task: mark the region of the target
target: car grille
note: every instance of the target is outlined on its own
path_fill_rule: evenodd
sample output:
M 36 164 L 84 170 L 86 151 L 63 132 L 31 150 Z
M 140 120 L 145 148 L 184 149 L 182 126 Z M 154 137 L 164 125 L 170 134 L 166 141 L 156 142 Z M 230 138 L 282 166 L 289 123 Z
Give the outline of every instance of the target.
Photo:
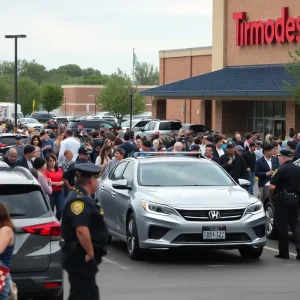
M 220 220 L 225 221 L 234 221 L 239 220 L 242 218 L 245 209 L 241 209 L 221 210 L 212 210 L 214 209 L 206 210 L 178 210 L 177 208 L 177 211 L 184 219 L 188 221 L 207 222 L 211 222 Z M 209 212 L 211 211 L 217 211 L 221 214 L 219 219 L 210 219 L 209 216 Z
M 213 240 L 209 241 L 207 240 L 203 240 L 202 234 L 182 234 L 176 237 L 172 242 L 173 243 L 180 244 L 184 244 L 191 243 L 189 244 L 200 243 L 205 244 L 205 243 L 209 244 L 216 243 L 214 244 L 230 242 L 233 243 L 247 242 L 251 242 L 251 238 L 245 233 L 226 233 L 226 239 L 220 240 Z

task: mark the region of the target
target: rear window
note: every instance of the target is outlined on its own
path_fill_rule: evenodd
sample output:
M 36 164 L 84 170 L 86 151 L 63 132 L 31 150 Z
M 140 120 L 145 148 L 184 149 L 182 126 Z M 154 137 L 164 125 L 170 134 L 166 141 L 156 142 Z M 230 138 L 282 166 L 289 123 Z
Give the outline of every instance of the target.
M 105 125 L 103 126 L 107 129 L 114 127 L 112 125 L 106 122 L 95 120 L 91 121 L 84 120 L 80 121 L 71 121 L 68 126 L 68 128 L 75 128 L 77 129 L 80 124 L 81 126 L 82 124 L 83 128 L 88 128 L 99 129 L 100 127 L 100 125 Z
M 180 130 L 182 126 L 180 122 L 161 122 L 159 125 L 159 130 L 168 130 L 175 131 Z
M 203 125 L 191 125 L 190 128 L 190 130 L 192 130 L 196 132 L 204 132 L 209 131 L 209 129 Z
M 0 202 L 6 205 L 12 218 L 22 218 L 20 219 L 29 218 L 36 218 L 46 214 L 49 210 L 39 186 L 31 185 L 16 185 L 13 184 L 9 185 L 0 185 Z
M 16 140 L 14 136 L 9 136 L 7 137 L 4 136 L 0 137 L 0 143 L 3 144 L 8 145 L 6 146 L 11 146 L 16 144 Z M 30 140 L 26 137 L 22 138 L 22 140 L 23 144 L 27 144 L 29 141 Z

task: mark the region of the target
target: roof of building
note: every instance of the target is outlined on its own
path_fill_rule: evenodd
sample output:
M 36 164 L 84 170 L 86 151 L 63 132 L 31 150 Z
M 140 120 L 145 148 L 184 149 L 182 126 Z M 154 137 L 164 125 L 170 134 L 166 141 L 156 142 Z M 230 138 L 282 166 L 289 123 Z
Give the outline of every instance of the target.
M 290 77 L 285 68 L 284 65 L 259 65 L 257 66 L 246 66 L 228 67 L 224 69 L 197 76 L 144 91 L 140 93 L 145 96 L 166 97 L 182 99 L 186 97 L 194 98 L 197 97 L 209 98 L 218 97 L 247 97 L 249 96 L 256 97 L 260 96 L 265 97 L 275 96 L 279 97 L 291 95 L 284 89 L 284 80 L 295 86 L 297 81 Z

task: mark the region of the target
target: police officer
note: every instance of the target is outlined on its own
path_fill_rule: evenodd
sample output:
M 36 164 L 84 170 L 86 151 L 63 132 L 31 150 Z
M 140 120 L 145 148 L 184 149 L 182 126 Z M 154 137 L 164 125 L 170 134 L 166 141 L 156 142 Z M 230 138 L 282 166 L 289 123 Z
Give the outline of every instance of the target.
M 74 189 L 69 192 L 63 212 L 61 225 L 62 235 L 62 239 L 61 243 L 62 251 L 62 266 L 68 273 L 70 285 L 70 291 L 69 300 L 95 300 L 99 299 L 99 291 L 96 282 L 96 274 L 103 255 L 105 255 L 105 247 L 108 242 L 108 234 L 103 217 L 103 212 L 90 195 L 94 194 L 97 188 L 101 169 L 100 167 L 89 163 L 75 164 L 76 172 L 76 183 Z
M 280 150 L 280 162 L 281 166 L 271 179 L 269 188 L 270 194 L 270 199 L 275 202 L 275 224 L 278 234 L 278 242 L 279 254 L 274 256 L 277 258 L 289 259 L 289 248 L 288 225 L 290 225 L 295 240 L 295 244 L 297 253 L 297 259 L 300 260 L 300 235 L 299 212 L 300 186 L 300 168 L 292 163 L 293 153 L 287 149 Z

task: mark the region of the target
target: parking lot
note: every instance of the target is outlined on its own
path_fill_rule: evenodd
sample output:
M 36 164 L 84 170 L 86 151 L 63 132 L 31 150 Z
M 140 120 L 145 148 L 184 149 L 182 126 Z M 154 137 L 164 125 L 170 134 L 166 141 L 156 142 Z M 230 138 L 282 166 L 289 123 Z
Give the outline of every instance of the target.
M 260 299 L 269 300 L 296 299 L 299 292 L 298 278 L 299 274 L 299 263 L 295 258 L 295 252 L 292 242 L 290 244 L 291 260 L 279 260 L 274 258 L 274 254 L 277 254 L 277 242 L 269 240 L 261 258 L 255 262 L 242 259 L 237 251 L 187 250 L 183 251 L 155 250 L 148 252 L 144 261 L 133 261 L 128 258 L 125 244 L 114 239 L 109 247 L 109 253 L 104 259 L 97 277 L 101 295 L 101 299 L 110 300 L 120 299 L 125 300 L 145 300 L 162 299 L 166 300 L 203 299 L 210 299 L 241 300 Z M 65 299 L 67 299 L 69 286 L 66 279 L 65 284 Z

